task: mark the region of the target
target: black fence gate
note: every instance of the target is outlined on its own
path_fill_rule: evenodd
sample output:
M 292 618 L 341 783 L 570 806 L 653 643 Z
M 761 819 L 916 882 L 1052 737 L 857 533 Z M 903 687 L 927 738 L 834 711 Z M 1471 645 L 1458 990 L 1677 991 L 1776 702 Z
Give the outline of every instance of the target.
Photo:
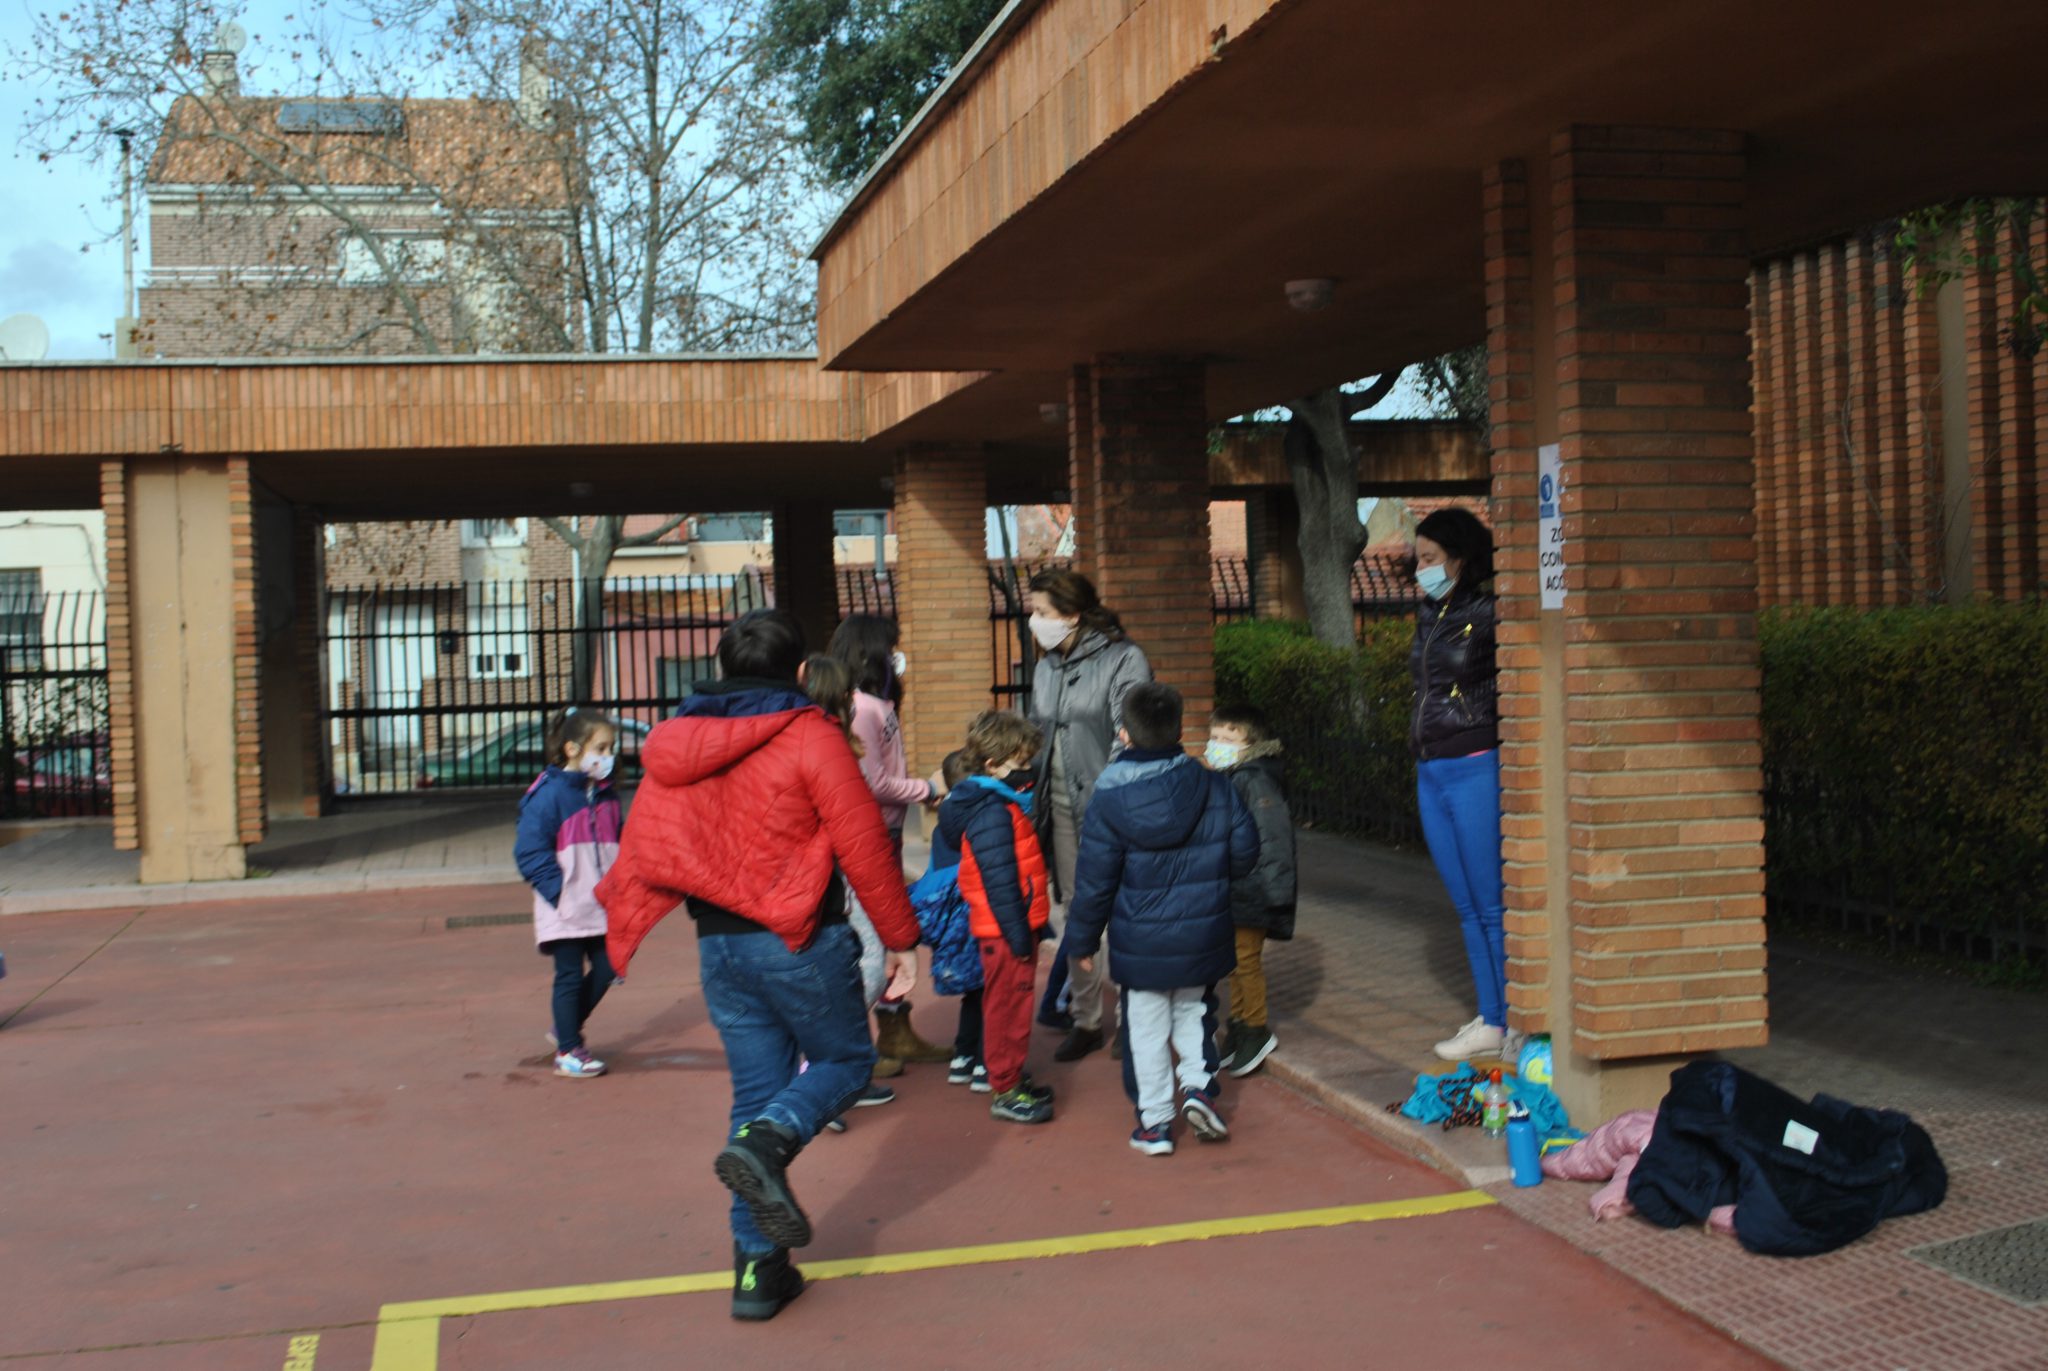
M 39 571 L 0 574 L 0 584 L 0 818 L 25 819 L 111 814 L 112 789 L 103 598 L 98 591 L 43 591 Z

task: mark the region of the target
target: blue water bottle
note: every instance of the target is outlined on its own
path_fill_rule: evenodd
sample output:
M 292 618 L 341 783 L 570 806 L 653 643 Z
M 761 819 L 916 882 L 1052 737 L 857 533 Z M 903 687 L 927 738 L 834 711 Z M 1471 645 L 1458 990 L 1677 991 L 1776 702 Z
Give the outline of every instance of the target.
M 1519 1187 L 1529 1187 L 1541 1184 L 1540 1143 L 1528 1109 L 1519 1103 L 1511 1104 L 1506 1132 L 1506 1143 L 1513 1184 Z

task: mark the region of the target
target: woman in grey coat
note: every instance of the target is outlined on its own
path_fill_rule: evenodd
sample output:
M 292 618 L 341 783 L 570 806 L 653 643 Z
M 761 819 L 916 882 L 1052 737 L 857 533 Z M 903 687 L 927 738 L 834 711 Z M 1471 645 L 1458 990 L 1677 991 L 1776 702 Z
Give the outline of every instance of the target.
M 1080 825 L 1098 778 L 1119 747 L 1123 701 L 1133 686 L 1153 679 L 1144 652 L 1126 637 L 1117 616 L 1103 605 L 1089 579 L 1068 569 L 1039 572 L 1029 583 L 1030 630 L 1042 654 L 1034 672 L 1030 714 L 1046 738 L 1036 818 L 1054 879 L 1053 932 L 1064 936 L 1067 901 L 1071 898 Z M 1091 971 L 1072 958 L 1067 967 L 1073 1028 L 1054 1054 L 1057 1061 L 1077 1060 L 1103 1045 L 1104 992 L 1114 993 L 1107 955 L 1095 957 Z

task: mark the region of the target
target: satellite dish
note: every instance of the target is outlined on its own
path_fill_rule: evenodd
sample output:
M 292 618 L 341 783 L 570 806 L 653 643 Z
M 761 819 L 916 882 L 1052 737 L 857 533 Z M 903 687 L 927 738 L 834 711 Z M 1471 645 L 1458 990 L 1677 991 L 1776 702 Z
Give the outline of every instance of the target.
M 50 343 L 49 329 L 40 318 L 27 314 L 17 314 L 0 321 L 0 361 L 17 362 L 33 362 L 43 360 L 48 354 Z
M 247 31 L 237 22 L 230 20 L 222 22 L 217 28 L 214 43 L 214 50 L 238 55 L 245 49 L 248 39 Z

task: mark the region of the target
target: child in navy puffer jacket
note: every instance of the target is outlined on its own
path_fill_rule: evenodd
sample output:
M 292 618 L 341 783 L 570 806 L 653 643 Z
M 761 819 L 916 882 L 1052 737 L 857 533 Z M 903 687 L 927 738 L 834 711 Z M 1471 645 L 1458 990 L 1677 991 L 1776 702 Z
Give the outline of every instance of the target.
M 1217 1104 L 1216 986 L 1236 965 L 1230 884 L 1252 872 L 1260 853 L 1259 831 L 1228 777 L 1199 766 L 1180 746 L 1184 713 L 1180 693 L 1161 683 L 1143 683 L 1131 689 L 1123 704 L 1123 753 L 1101 773 L 1082 824 L 1067 935 L 1078 966 L 1093 958 L 1106 937 L 1122 991 L 1125 1088 L 1139 1112 L 1130 1146 L 1149 1156 L 1170 1154 L 1177 1082 L 1181 1115 L 1202 1141 L 1222 1141 L 1229 1133 Z
M 582 1027 L 615 978 L 606 950 L 607 915 L 594 890 L 617 856 L 622 814 L 610 783 L 617 733 L 614 723 L 597 710 L 571 707 L 551 720 L 545 749 L 550 764 L 523 796 L 514 855 L 522 877 L 534 888 L 535 937 L 540 951 L 555 958 L 552 1042 L 557 1074 L 576 1080 L 604 1075 L 607 1066 L 590 1054 L 583 1041 Z

